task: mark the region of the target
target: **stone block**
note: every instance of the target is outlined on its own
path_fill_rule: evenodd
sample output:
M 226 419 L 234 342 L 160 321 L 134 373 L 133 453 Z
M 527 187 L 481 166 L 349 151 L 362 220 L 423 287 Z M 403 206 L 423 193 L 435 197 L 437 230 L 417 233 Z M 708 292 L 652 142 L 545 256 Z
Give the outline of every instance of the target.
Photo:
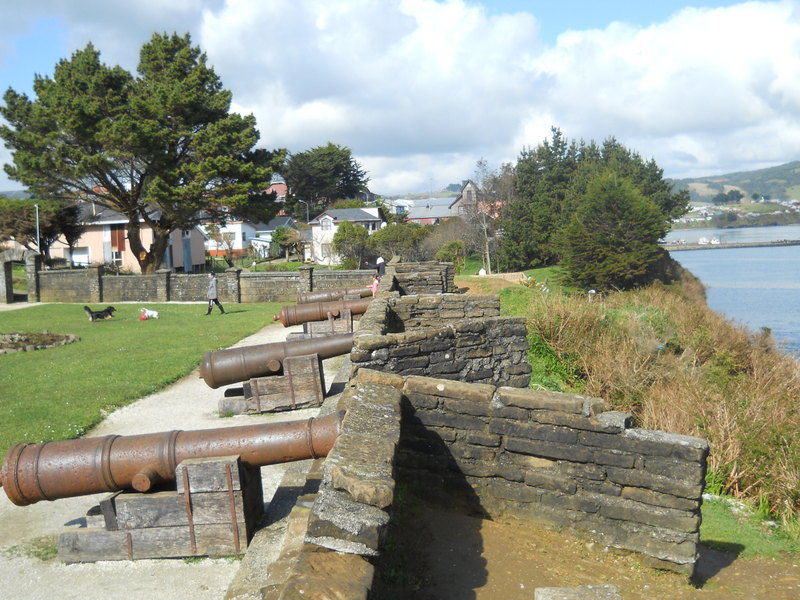
M 437 408 L 442 401 L 439 397 L 431 395 L 410 392 L 406 392 L 405 396 L 413 407 L 416 408 L 430 409 Z
M 577 440 L 578 436 L 577 432 L 568 428 L 534 423 L 519 423 L 503 419 L 491 419 L 489 431 L 492 433 L 521 438 L 554 442 L 562 444 L 575 444 Z
M 485 425 L 485 421 L 478 417 L 448 413 L 437 412 L 425 410 L 417 410 L 416 416 L 422 424 L 430 426 L 451 427 L 463 430 L 482 430 Z
M 576 395 L 540 390 L 521 389 L 503 386 L 498 388 L 495 397 L 500 405 L 528 409 L 542 409 L 577 414 L 582 414 L 584 398 Z
M 681 532 L 694 533 L 699 530 L 700 520 L 699 511 L 694 513 L 644 504 L 625 498 L 616 498 L 598 495 L 593 495 L 600 508 L 600 514 L 606 518 L 661 527 Z
M 621 490 L 621 497 L 642 503 L 656 506 L 676 509 L 686 511 L 696 511 L 700 506 L 700 500 L 678 497 L 642 488 L 632 487 L 623 487 Z
M 608 450 L 595 450 L 594 455 L 594 462 L 601 465 L 608 465 L 625 468 L 633 468 L 636 462 L 636 455 L 631 453 L 610 449 Z
M 404 384 L 403 376 L 370 369 L 360 369 L 358 373 L 357 383 L 370 383 L 389 386 L 401 390 Z
M 494 478 L 486 481 L 483 490 L 495 498 L 511 500 L 517 502 L 527 503 L 538 502 L 541 497 L 541 492 L 523 483 L 515 483 L 500 479 Z
M 490 411 L 488 403 L 482 403 L 451 399 L 444 399 L 444 409 L 447 411 L 462 414 L 477 416 L 488 416 Z
M 365 556 L 374 556 L 378 555 L 379 543 L 384 529 L 389 521 L 389 514 L 377 507 L 357 502 L 343 492 L 323 488 L 318 495 L 312 507 L 305 541 L 334 551 Z
M 424 369 L 428 367 L 429 363 L 429 358 L 426 356 L 420 356 L 416 357 L 409 357 L 398 359 L 393 359 L 392 368 L 393 371 L 398 374 L 402 374 L 409 369 Z
M 607 470 L 608 478 L 614 482 L 626 486 L 639 487 L 671 495 L 689 499 L 699 499 L 702 493 L 703 485 L 689 483 L 672 479 L 638 469 L 626 469 L 608 466 Z
M 374 567 L 363 557 L 335 552 L 305 549 L 300 554 L 294 572 L 280 588 L 278 598 L 285 600 L 296 598 L 305 598 L 361 600 L 367 600 L 374 576 Z
M 490 447 L 500 447 L 501 437 L 498 435 L 475 431 L 468 431 L 462 434 L 462 439 L 466 442 L 472 444 Z
M 592 453 L 588 450 L 579 446 L 542 441 L 508 437 L 504 439 L 504 445 L 505 449 L 511 452 L 517 452 L 545 458 L 556 459 L 560 459 L 583 463 L 590 462 L 592 458 Z
M 494 463 L 497 454 L 497 450 L 481 446 L 476 446 L 468 444 L 456 442 L 450 446 L 450 451 L 453 457 L 460 459 L 474 460 Z
M 700 484 L 704 482 L 705 474 L 705 462 L 690 462 L 683 460 L 671 458 L 652 457 L 647 456 L 644 460 L 644 470 L 662 475 L 669 478 L 683 480 L 689 483 Z
M 343 433 L 337 439 L 324 464 L 322 484 L 334 489 L 347 492 L 355 501 L 381 508 L 387 508 L 392 504 L 395 486 L 393 467 L 395 452 L 395 443 L 372 435 Z
M 554 472 L 530 471 L 525 474 L 524 480 L 527 485 L 543 489 L 560 492 L 567 494 L 574 494 L 577 490 L 577 484 L 572 478 L 563 476 Z
M 491 399 L 495 389 L 493 385 L 479 384 L 467 384 L 462 382 L 444 381 L 440 379 L 425 377 L 410 376 L 406 380 L 404 391 L 440 396 L 447 398 L 453 398 L 488 403 Z
M 666 456 L 689 461 L 702 461 L 707 458 L 709 449 L 708 442 L 702 438 L 665 432 L 640 429 L 629 429 L 623 435 L 633 446 L 634 451 L 657 456 Z

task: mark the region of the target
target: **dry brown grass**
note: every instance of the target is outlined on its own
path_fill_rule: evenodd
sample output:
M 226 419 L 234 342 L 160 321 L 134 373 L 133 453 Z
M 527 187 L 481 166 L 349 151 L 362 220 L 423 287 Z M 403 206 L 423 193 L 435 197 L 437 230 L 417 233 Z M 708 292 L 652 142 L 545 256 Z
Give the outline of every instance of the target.
M 709 468 L 723 478 L 725 491 L 737 496 L 766 500 L 773 511 L 788 518 L 800 508 L 800 363 L 777 349 L 769 334 L 749 332 L 708 309 L 698 282 L 689 276 L 682 286 L 654 286 L 641 290 L 591 298 L 587 295 L 537 294 L 532 298 L 528 312 L 529 329 L 546 340 L 562 361 L 572 366 L 570 372 L 578 374 L 572 383 L 573 390 L 608 400 L 616 409 L 634 413 L 638 426 L 706 437 L 710 443 Z

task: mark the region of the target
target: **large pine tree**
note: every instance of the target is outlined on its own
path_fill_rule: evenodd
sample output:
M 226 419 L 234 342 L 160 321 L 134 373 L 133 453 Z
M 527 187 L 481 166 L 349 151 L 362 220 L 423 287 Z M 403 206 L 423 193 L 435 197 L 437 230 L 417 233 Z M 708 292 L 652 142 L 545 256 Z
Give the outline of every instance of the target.
M 272 153 L 253 149 L 259 137 L 253 117 L 229 112 L 231 98 L 199 49 L 191 45 L 190 36 L 155 34 L 141 49 L 137 78 L 120 67 L 107 67 L 91 44 L 56 66 L 53 78 L 37 76 L 34 82 L 35 99 L 8 89 L 0 112 L 9 125 L 0 127 L 0 135 L 12 151 L 13 165 L 5 165 L 8 176 L 25 184 L 37 196 L 47 198 L 83 198 L 110 207 L 128 217 L 128 240 L 143 273 L 151 273 L 161 265 L 171 231 L 192 228 L 205 214 L 224 221 L 228 210 L 259 211 L 268 219 L 272 200 L 260 192 L 270 186 Z M 153 241 L 146 246 L 140 233 L 143 222 L 153 230 Z

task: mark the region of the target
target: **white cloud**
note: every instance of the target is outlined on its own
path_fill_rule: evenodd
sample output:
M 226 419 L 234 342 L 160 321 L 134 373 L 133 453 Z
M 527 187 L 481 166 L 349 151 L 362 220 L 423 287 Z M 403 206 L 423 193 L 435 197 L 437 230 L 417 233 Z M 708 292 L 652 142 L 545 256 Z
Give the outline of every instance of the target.
M 18 23 L 31 23 L 40 15 L 56 16 L 68 28 L 73 49 L 92 41 L 106 60 L 134 70 L 140 46 L 156 31 L 189 31 L 234 96 L 234 110 L 256 115 L 263 147 L 302 151 L 329 141 L 350 147 L 371 176 L 371 188 L 380 194 L 430 190 L 473 176 L 475 161 L 484 156 L 492 167 L 516 158 L 523 146 L 535 146 L 550 135 L 550 128 L 557 125 L 568 138 L 598 141 L 612 135 L 647 158 L 653 157 L 669 176 L 700 175 L 753 168 L 795 160 L 800 154 L 800 27 L 797 1 L 750 2 L 719 9 L 685 8 L 666 21 L 643 27 L 623 22 L 626 15 L 609 15 L 605 28 L 563 33 L 552 47 L 542 45 L 536 14 L 501 15 L 462 0 L 269 0 L 182 0 L 178 2 L 131 0 L 124 4 L 84 0 L 67 3 L 52 1 L 21 4 Z

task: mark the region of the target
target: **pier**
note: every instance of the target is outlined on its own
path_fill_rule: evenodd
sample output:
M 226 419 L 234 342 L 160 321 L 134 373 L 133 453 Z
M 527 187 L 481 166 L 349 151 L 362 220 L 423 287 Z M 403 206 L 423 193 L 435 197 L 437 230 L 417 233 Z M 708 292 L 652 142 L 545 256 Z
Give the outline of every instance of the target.
M 777 241 L 754 242 L 744 243 L 707 243 L 703 244 L 695 243 L 685 243 L 681 244 L 675 243 L 660 244 L 663 248 L 670 252 L 676 251 L 693 250 L 721 249 L 766 247 L 789 246 L 800 245 L 800 240 L 781 240 Z

